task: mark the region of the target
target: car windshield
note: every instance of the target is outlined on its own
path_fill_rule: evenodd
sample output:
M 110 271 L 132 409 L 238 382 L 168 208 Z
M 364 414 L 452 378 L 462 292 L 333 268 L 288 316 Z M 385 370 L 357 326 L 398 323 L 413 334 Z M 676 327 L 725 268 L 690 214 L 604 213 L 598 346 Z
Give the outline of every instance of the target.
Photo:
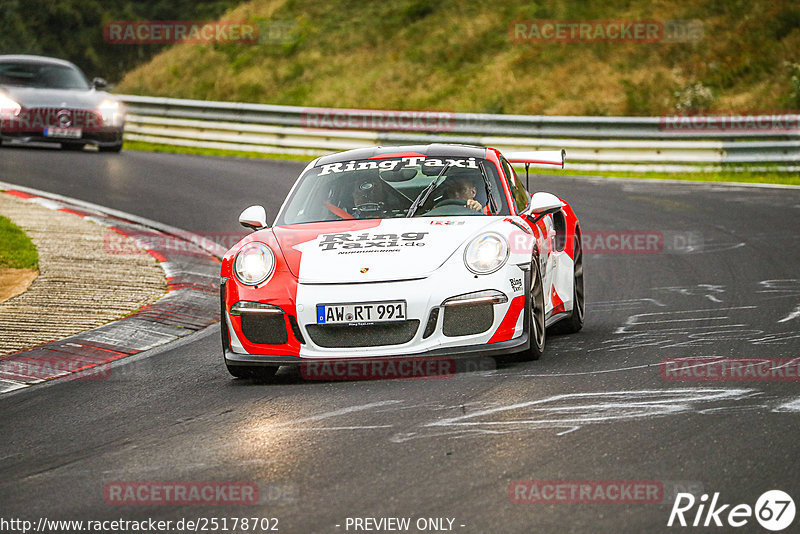
M 421 157 L 409 157 L 350 161 L 320 165 L 308 170 L 301 178 L 275 224 L 291 224 L 352 219 L 377 219 L 414 217 L 507 215 L 509 211 L 495 165 L 483 159 L 456 157 Z
M 35 62 L 1 62 L 0 67 L 0 84 L 29 87 L 60 89 L 88 89 L 89 85 L 82 73 L 73 67 L 49 63 Z

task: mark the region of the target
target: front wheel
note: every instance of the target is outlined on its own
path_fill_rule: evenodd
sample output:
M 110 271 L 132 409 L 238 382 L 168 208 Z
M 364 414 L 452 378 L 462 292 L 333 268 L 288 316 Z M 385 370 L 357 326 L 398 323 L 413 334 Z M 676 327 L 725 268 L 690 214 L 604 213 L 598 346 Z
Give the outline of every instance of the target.
M 98 149 L 99 152 L 109 152 L 118 153 L 122 150 L 123 143 L 107 146 L 99 146 Z
M 544 352 L 546 336 L 545 317 L 545 310 L 543 284 L 538 266 L 538 262 L 535 258 L 531 267 L 531 281 L 529 311 L 529 324 L 530 346 L 528 350 L 523 353 L 524 360 L 538 360 Z
M 236 378 L 251 379 L 257 382 L 268 382 L 274 377 L 278 369 L 278 366 L 251 366 L 231 365 L 226 363 L 226 366 L 229 373 Z
M 73 151 L 82 151 L 86 145 L 82 143 L 62 143 L 60 147 L 64 150 Z

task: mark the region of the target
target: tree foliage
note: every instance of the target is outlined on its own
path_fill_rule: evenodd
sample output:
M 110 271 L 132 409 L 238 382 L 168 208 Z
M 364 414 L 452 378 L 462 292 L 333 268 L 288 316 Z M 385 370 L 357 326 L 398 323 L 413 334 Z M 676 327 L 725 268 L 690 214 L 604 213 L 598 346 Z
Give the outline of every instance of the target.
M 103 30 L 105 23 L 117 20 L 214 20 L 240 3 L 240 0 L 0 0 L 0 54 L 33 54 L 57 57 L 71 61 L 79 66 L 89 78 L 100 76 L 106 77 L 110 82 L 118 81 L 124 73 L 145 62 L 163 49 L 164 45 L 150 45 L 110 44 L 104 41 Z

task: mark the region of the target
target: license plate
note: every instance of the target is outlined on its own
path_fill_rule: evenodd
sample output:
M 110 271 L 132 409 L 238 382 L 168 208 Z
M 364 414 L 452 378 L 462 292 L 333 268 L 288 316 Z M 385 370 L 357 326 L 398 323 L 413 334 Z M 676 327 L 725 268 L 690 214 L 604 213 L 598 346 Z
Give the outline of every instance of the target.
M 399 321 L 407 320 L 407 305 L 405 301 L 385 301 L 383 302 L 360 303 L 329 305 L 317 305 L 317 324 L 338 324 L 371 323 Z
M 44 129 L 44 135 L 47 137 L 72 138 L 81 138 L 82 134 L 82 128 L 65 128 L 49 127 Z

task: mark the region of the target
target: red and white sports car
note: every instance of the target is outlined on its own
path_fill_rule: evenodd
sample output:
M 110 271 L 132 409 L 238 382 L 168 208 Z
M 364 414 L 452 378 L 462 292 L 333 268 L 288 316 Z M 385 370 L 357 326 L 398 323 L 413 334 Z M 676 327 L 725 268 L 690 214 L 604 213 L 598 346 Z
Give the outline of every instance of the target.
M 473 146 L 436 144 L 425 146 L 381 147 L 352 150 L 319 158 L 310 163 L 294 185 L 270 228 L 263 206 L 250 206 L 240 215 L 240 224 L 255 230 L 226 253 L 221 268 L 222 339 L 226 366 L 234 377 L 270 378 L 280 366 L 314 361 L 408 356 L 423 357 L 519 353 L 536 360 L 544 351 L 546 326 L 570 333 L 582 329 L 584 315 L 583 272 L 579 221 L 568 204 L 550 193 L 529 194 L 510 163 L 563 166 L 564 151 L 528 152 L 504 157 L 497 149 Z

